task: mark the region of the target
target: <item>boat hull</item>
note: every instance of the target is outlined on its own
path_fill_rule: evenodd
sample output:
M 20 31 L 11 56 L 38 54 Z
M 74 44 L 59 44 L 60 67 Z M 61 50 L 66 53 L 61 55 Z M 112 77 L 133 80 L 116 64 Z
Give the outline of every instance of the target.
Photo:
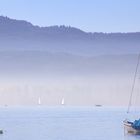
M 136 134 L 140 134 L 140 130 L 138 130 L 132 127 L 132 123 L 127 121 L 124 121 L 124 123 L 123 121 L 124 126 L 125 133 L 127 130 L 127 133 Z
M 3 134 L 3 130 L 0 130 L 0 134 Z

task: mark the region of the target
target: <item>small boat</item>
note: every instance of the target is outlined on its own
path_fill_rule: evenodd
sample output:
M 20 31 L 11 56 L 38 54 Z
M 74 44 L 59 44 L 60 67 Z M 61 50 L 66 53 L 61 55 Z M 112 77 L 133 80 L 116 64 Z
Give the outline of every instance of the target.
M 135 123 L 128 121 L 127 119 L 123 121 L 124 126 L 124 130 L 128 132 L 126 133 L 136 134 L 140 134 L 140 129 L 137 129 L 133 127 L 133 124 Z
M 38 101 L 38 105 L 41 105 L 41 98 L 39 96 Z
M 97 107 L 102 107 L 102 105 L 98 104 L 94 105 Z
M 136 134 L 140 134 L 140 119 L 136 120 L 132 122 L 126 119 L 123 121 L 123 122 L 125 133 L 127 130 L 127 133 Z M 138 56 L 138 61 L 136 66 L 136 70 L 135 70 L 133 82 L 130 96 L 128 106 L 127 113 L 129 113 L 130 109 L 132 102 L 131 104 L 132 100 L 132 97 L 135 86 L 136 78 L 138 72 L 140 61 L 140 53 Z
M 3 134 L 3 130 L 0 130 L 0 134 Z
M 64 97 L 63 99 L 62 97 L 61 105 L 64 105 L 65 103 Z

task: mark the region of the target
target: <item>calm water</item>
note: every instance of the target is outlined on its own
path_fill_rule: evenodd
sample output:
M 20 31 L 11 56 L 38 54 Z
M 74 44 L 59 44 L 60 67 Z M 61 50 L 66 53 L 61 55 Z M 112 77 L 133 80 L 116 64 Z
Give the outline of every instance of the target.
M 28 108 L 18 107 L 12 108 L 6 107 L 4 108 L 0 108 L 0 127 L 4 130 L 4 134 L 0 136 L 0 140 L 109 140 L 107 139 L 114 140 L 139 140 L 140 136 L 128 135 L 124 135 L 122 121 L 127 117 L 125 109 L 117 108 L 92 107 L 75 107 L 77 108 L 71 107 L 32 107 Z M 130 117 L 133 117 L 138 114 L 134 113 L 136 114 Z

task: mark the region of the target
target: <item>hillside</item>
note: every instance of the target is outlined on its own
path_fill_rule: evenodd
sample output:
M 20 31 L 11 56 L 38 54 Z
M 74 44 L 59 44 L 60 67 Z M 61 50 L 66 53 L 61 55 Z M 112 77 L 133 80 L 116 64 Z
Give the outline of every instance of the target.
M 59 52 L 70 53 L 78 55 L 90 56 L 106 54 L 123 54 L 136 53 L 140 51 L 140 34 L 139 32 L 135 33 L 88 33 L 81 30 L 73 27 L 59 26 L 43 27 L 35 26 L 27 21 L 10 19 L 11 18 L 1 16 L 0 19 L 0 50 L 31 50 L 35 51 L 36 50 L 52 52 Z
M 20 20 L 16 20 L 1 16 L 0 19 L 0 85 L 0 104 L 3 105 L 7 104 L 10 105 L 18 105 L 22 104 L 27 105 L 36 104 L 36 100 L 40 97 L 44 99 L 42 104 L 49 105 L 59 105 L 63 96 L 67 101 L 67 105 L 92 105 L 96 104 L 111 105 L 127 105 L 127 103 L 132 84 L 133 77 L 137 60 L 137 55 L 140 51 L 140 33 L 88 33 L 73 27 L 60 26 L 42 27 L 36 26 L 26 21 Z M 137 84 L 134 91 L 139 91 L 139 85 Z M 138 79 L 137 77 L 136 83 L 138 83 Z

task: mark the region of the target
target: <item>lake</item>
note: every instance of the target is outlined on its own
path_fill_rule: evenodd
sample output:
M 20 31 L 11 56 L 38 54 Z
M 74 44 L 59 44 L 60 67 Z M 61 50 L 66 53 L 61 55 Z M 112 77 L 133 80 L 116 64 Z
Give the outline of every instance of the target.
M 140 139 L 140 136 L 124 134 L 124 131 L 122 121 L 126 118 L 132 118 L 130 119 L 138 118 L 140 115 L 139 110 L 129 114 L 126 114 L 126 109 L 118 107 L 68 107 L 64 106 L 58 107 L 48 107 L 39 106 L 35 107 L 0 107 L 0 128 L 4 130 L 4 134 L 0 135 L 0 140 L 109 140 L 107 139 L 114 140 L 136 140 Z

